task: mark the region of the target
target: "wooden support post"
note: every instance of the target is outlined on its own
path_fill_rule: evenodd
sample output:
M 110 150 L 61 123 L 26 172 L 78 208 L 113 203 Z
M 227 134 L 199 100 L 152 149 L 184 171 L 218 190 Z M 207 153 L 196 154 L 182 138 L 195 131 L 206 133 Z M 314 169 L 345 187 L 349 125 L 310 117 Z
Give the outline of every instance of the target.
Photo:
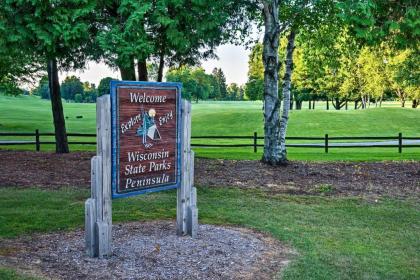
M 97 99 L 97 156 L 94 156 L 91 161 L 91 198 L 86 201 L 85 206 L 85 232 L 86 250 L 89 256 L 102 258 L 112 255 L 112 208 L 111 185 L 111 126 L 110 95 L 105 95 Z
M 198 220 L 198 211 L 196 205 L 196 190 L 193 190 L 194 166 L 194 154 L 191 150 L 191 103 L 185 100 L 182 100 L 181 108 L 182 114 L 182 129 L 181 160 L 181 164 L 180 168 L 182 168 L 181 177 L 181 187 L 177 189 L 177 222 L 176 220 L 177 235 L 183 236 L 181 235 L 189 234 L 195 237 L 197 236 Z
M 189 178 L 190 190 L 190 202 L 188 207 L 187 224 L 187 234 L 194 238 L 197 238 L 198 230 L 198 218 L 197 197 L 197 190 L 194 186 L 194 153 L 195 152 L 191 151 L 191 155 L 189 165 L 190 163 L 190 174 Z
M 325 134 L 325 145 L 324 143 L 325 147 L 325 153 L 328 153 L 328 143 L 329 145 L 328 141 L 329 143 L 328 134 Z
M 254 132 L 254 139 L 253 137 L 254 141 L 254 153 L 258 152 L 257 151 L 257 138 L 258 140 L 257 136 L 257 132 Z
M 35 137 L 36 147 L 36 151 L 40 151 L 40 140 L 39 129 L 36 129 L 35 132 Z
M 402 133 L 399 133 L 398 136 L 398 149 L 399 153 L 402 153 Z
M 97 250 L 95 232 L 96 215 L 95 204 L 95 199 L 91 198 L 90 198 L 86 200 L 85 205 L 85 236 L 86 252 L 88 256 L 93 257 L 97 256 Z

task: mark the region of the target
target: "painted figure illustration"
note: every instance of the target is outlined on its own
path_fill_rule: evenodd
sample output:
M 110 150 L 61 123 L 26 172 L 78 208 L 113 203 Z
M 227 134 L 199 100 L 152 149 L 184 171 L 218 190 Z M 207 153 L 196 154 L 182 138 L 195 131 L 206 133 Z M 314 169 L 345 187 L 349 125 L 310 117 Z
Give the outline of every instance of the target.
M 142 137 L 142 144 L 143 144 L 145 148 L 149 148 L 154 145 L 153 144 L 147 142 L 148 138 L 152 140 L 160 140 L 161 138 L 159 131 L 156 125 L 155 120 L 156 110 L 152 108 L 147 112 L 142 112 L 142 123 L 137 130 L 137 136 Z

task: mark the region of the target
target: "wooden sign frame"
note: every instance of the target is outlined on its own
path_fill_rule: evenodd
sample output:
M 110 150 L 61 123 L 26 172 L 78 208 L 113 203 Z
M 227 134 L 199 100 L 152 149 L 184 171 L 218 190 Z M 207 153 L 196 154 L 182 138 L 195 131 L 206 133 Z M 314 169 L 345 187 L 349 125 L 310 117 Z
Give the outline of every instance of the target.
M 112 168 L 112 157 L 117 155 L 116 144 L 113 140 L 112 133 L 116 133 L 116 124 L 110 115 L 115 114 L 115 99 L 112 106 L 111 98 L 115 98 L 116 89 L 118 85 L 157 87 L 176 87 L 178 95 L 176 101 L 178 105 L 177 110 L 177 129 L 176 140 L 178 169 L 175 184 L 168 185 L 124 194 L 118 194 L 117 197 L 125 197 L 133 195 L 142 194 L 174 188 L 177 188 L 176 213 L 176 231 L 178 236 L 189 235 L 194 238 L 198 238 L 198 223 L 197 190 L 194 186 L 194 153 L 191 149 L 191 102 L 181 99 L 181 83 L 157 83 L 122 81 L 116 81 L 111 83 L 112 90 L 110 95 L 107 94 L 97 98 L 96 115 L 97 143 L 97 155 L 91 158 L 91 197 L 86 200 L 85 205 L 85 243 L 86 253 L 91 257 L 103 258 L 112 256 L 112 201 L 113 197 L 112 174 L 116 170 Z M 171 131 L 169 125 L 166 132 Z
M 182 83 L 176 83 L 139 82 L 131 81 L 111 81 L 111 140 L 111 147 L 112 151 L 111 156 L 111 169 L 112 197 L 113 199 L 167 190 L 177 188 L 179 188 L 181 183 L 181 144 L 182 128 L 181 121 L 182 117 L 181 108 L 181 91 Z M 119 118 L 120 114 L 119 93 L 119 89 L 133 89 L 137 90 L 141 89 L 150 90 L 175 90 L 176 122 L 176 135 L 175 170 L 175 182 L 171 182 L 154 186 L 123 192 L 119 191 L 120 177 L 120 139 Z

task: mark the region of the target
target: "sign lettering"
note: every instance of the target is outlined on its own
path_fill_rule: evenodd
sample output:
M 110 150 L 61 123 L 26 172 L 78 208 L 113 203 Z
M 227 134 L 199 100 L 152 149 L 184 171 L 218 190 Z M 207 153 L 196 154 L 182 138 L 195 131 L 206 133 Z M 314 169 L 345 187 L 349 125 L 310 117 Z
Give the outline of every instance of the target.
M 114 198 L 163 190 L 180 187 L 180 126 L 181 116 L 180 112 L 181 86 L 177 83 L 155 83 L 143 82 L 111 81 L 111 96 L 112 148 L 112 189 Z

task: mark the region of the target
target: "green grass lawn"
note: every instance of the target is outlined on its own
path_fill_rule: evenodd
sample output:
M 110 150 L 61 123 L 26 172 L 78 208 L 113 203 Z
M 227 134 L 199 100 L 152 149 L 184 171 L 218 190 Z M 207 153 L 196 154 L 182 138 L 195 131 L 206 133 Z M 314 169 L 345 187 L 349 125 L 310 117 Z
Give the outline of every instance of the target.
M 284 279 L 420 279 L 420 255 L 418 250 L 420 246 L 420 214 L 418 206 L 415 201 L 402 201 L 384 198 L 375 203 L 359 198 L 350 198 L 318 197 L 281 195 L 273 197 L 258 191 L 228 188 L 222 189 L 198 188 L 200 223 L 223 224 L 233 224 L 256 229 L 270 234 L 282 242 L 295 248 L 297 254 L 283 274 Z M 30 233 L 73 229 L 83 227 L 84 211 L 84 200 L 89 196 L 89 191 L 66 188 L 54 191 L 35 189 L 3 188 L 0 192 L 0 238 L 13 238 Z M 113 219 L 115 223 L 129 221 L 156 219 L 175 219 L 176 207 L 176 195 L 173 190 L 149 195 L 117 200 L 113 204 Z M 14 273 L 3 268 L 0 272 L 0 278 L 5 277 Z
M 420 136 L 420 110 L 416 109 L 392 107 L 358 110 L 339 111 L 331 110 L 311 110 L 291 111 L 288 132 L 288 136 L 302 136 L 323 137 L 326 133 L 330 136 L 396 136 L 400 131 L 405 136 Z M 193 109 L 192 132 L 193 136 L 208 135 L 247 135 L 252 136 L 254 131 L 263 136 L 262 102 L 201 102 L 197 104 L 193 103 Z M 49 101 L 41 100 L 36 97 L 29 96 L 9 97 L 0 95 L 0 132 L 32 132 L 38 128 L 42 132 L 52 132 L 53 128 L 50 105 Z M 289 159 L 296 160 L 383 160 L 420 159 L 420 148 L 407 148 L 399 155 L 396 148 L 331 148 L 330 153 L 325 154 L 323 148 L 288 148 Z M 64 103 L 67 132 L 95 133 L 95 104 Z M 253 153 L 253 147 L 245 148 L 195 148 L 196 155 L 200 157 L 240 159 L 261 159 L 261 147 L 258 153 Z M 72 145 L 70 150 L 92 150 L 96 148 L 91 145 Z M 224 140 L 202 140 L 194 139 L 192 143 L 230 143 Z M 7 148 L 29 149 L 34 150 L 34 145 L 28 146 L 10 146 Z M 94 139 L 71 137 L 70 141 L 91 141 Z M 53 145 L 42 145 L 41 150 L 55 150 Z M 252 139 L 236 141 L 235 143 L 241 143 L 252 144 Z M 42 137 L 43 142 L 52 138 Z M 75 116 L 84 116 L 80 120 Z M 259 144 L 263 144 L 263 140 L 259 140 Z M 319 108 L 324 106 L 319 102 Z M 386 106 L 396 105 L 391 103 Z

